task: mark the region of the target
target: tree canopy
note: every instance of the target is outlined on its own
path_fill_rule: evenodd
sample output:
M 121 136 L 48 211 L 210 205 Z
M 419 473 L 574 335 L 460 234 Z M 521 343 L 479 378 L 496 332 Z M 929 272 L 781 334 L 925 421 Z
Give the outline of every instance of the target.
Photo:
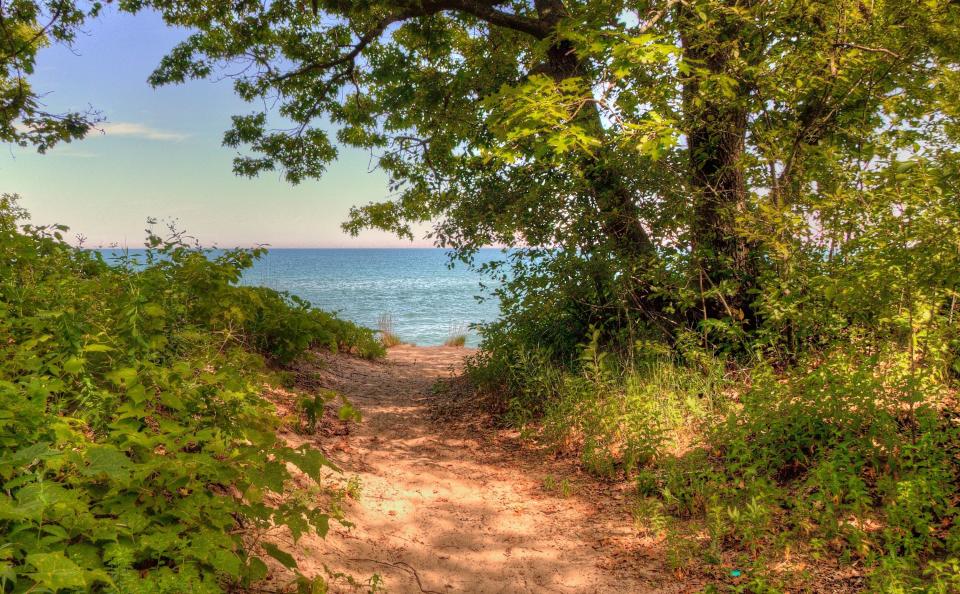
M 750 328 L 767 315 L 757 311 L 761 277 L 790 270 L 802 254 L 812 258 L 835 254 L 866 220 L 858 215 L 907 163 L 935 173 L 933 184 L 952 184 L 957 136 L 960 6 L 940 0 L 652 1 L 477 0 L 208 2 L 202 1 L 123 2 L 125 9 L 157 8 L 171 24 L 193 28 L 195 33 L 169 53 L 149 79 L 156 86 L 230 72 L 238 95 L 260 108 L 235 117 L 224 144 L 246 150 L 234 163 L 243 176 L 279 169 L 292 182 L 322 175 L 342 144 L 369 149 L 392 182 L 385 200 L 355 208 L 345 228 L 379 227 L 409 236 L 412 223 L 434 221 L 434 239 L 464 257 L 487 243 L 532 248 L 517 262 L 521 277 L 589 288 L 591 308 L 610 306 L 668 334 L 689 321 L 719 320 Z M 527 283 L 520 292 L 532 295 L 536 284 Z
M 43 102 L 43 91 L 33 88 L 29 79 L 34 72 L 38 53 L 44 47 L 55 44 L 71 44 L 85 20 L 98 14 L 104 4 L 100 2 L 76 2 L 72 0 L 13 0 L 0 3 L 0 141 L 9 142 L 22 146 L 32 145 L 42 152 L 58 142 L 82 138 L 100 116 L 93 109 L 61 113 L 49 111 Z
M 378 227 L 409 237 L 415 223 L 433 223 L 433 239 L 467 261 L 480 245 L 512 246 L 513 280 L 503 292 L 507 311 L 554 310 L 575 322 L 570 339 L 582 340 L 588 325 L 608 326 L 616 332 L 646 328 L 672 339 L 691 327 L 724 341 L 782 318 L 770 309 L 769 299 L 799 278 L 816 278 L 824 261 L 838 262 L 882 220 L 863 213 L 901 209 L 907 201 L 928 214 L 930 196 L 955 191 L 960 45 L 960 6 L 946 0 L 771 0 L 579 0 L 448 0 L 212 2 L 197 0 L 122 0 L 123 11 L 158 10 L 169 23 L 193 32 L 164 58 L 149 79 L 154 86 L 225 74 L 253 110 L 235 116 L 223 142 L 240 150 L 234 170 L 246 176 L 279 169 L 293 183 L 322 175 L 344 145 L 368 149 L 391 182 L 383 201 L 355 207 L 344 228 Z M 43 43 L 69 42 L 77 29 L 101 4 L 14 2 L 1 12 L 9 49 L 4 59 L 4 138 L 45 147 L 84 134 L 91 115 L 46 113 L 26 78 Z M 920 186 L 905 197 L 900 189 L 906 179 Z M 887 225 L 904 223 L 898 214 Z

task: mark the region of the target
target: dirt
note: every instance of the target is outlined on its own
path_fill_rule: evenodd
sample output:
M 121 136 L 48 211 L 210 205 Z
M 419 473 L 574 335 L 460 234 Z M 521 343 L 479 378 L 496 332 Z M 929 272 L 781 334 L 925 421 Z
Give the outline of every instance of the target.
M 361 422 L 346 429 L 328 426 L 315 441 L 343 469 L 346 478 L 356 476 L 361 486 L 359 498 L 345 502 L 345 512 L 354 527 L 333 524 L 327 538 L 305 537 L 297 543 L 294 555 L 305 575 L 351 575 L 364 586 L 351 585 L 345 576 L 331 578 L 331 592 L 370 591 L 369 580 L 376 574 L 390 593 L 524 593 L 689 592 L 698 589 L 667 570 L 658 543 L 643 540 L 636 532 L 628 510 L 629 493 L 624 485 L 605 485 L 578 473 L 575 463 L 540 450 L 511 430 L 499 429 L 472 404 L 470 392 L 436 388 L 438 381 L 456 377 L 469 350 L 463 348 L 402 346 L 390 349 L 386 361 L 372 362 L 349 357 L 326 355 L 315 371 L 313 388 L 331 388 L 347 396 L 363 415 Z

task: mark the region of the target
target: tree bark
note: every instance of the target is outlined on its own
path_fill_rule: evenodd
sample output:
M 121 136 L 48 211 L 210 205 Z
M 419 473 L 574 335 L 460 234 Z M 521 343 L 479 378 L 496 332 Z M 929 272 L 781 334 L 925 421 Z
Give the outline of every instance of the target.
M 655 255 L 654 244 L 642 224 L 636 200 L 636 194 L 626 183 L 625 176 L 611 150 L 602 145 L 595 154 L 583 158 L 581 165 L 600 216 L 600 226 L 616 254 L 627 259 L 632 268 L 647 268 Z M 544 70 L 546 74 L 559 81 L 583 75 L 583 65 L 572 44 L 568 40 L 558 39 L 548 49 Z M 546 30 L 552 31 L 568 14 L 562 0 L 536 0 L 536 6 L 540 21 Z M 603 138 L 604 133 L 599 107 L 593 104 L 579 111 L 576 122 L 598 138 Z
M 752 246 L 739 230 L 737 217 L 747 209 L 747 193 L 743 163 L 747 125 L 747 108 L 743 103 L 746 91 L 737 88 L 732 98 L 716 92 L 704 92 L 701 76 L 693 72 L 683 82 L 683 100 L 693 206 L 690 237 L 694 268 L 692 272 L 694 286 L 703 285 L 705 290 L 731 284 L 730 293 L 702 300 L 706 315 L 713 318 L 731 317 L 749 322 L 752 318 L 749 292 L 755 282 L 756 272 Z M 730 63 L 737 48 L 738 29 L 720 16 L 715 26 L 708 29 L 697 22 L 699 17 L 681 5 L 679 18 L 684 61 L 706 68 L 711 75 L 730 75 Z

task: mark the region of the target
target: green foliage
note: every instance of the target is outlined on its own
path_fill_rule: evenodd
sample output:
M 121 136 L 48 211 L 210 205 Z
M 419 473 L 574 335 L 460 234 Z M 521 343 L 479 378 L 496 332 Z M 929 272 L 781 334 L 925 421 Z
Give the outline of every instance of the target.
M 470 369 L 475 382 L 502 397 L 508 419 L 555 445 L 579 453 L 586 469 L 605 477 L 634 476 L 641 499 L 636 512 L 645 530 L 662 536 L 668 551 L 696 550 L 707 563 L 749 565 L 749 577 L 730 591 L 774 591 L 798 577 L 769 571 L 786 551 L 812 558 L 829 557 L 864 566 L 872 591 L 948 591 L 956 579 L 954 568 L 960 551 L 957 527 L 958 432 L 956 403 L 960 245 L 955 163 L 951 156 L 940 169 L 924 158 L 863 174 L 861 190 L 819 195 L 801 221 L 818 220 L 819 229 L 777 229 L 747 215 L 755 240 L 776 243 L 777 264 L 760 276 L 754 307 L 759 319 L 750 331 L 707 315 L 698 326 L 675 329 L 670 340 L 659 340 L 643 326 L 620 327 L 590 306 L 588 284 L 569 267 L 578 294 L 552 283 L 558 270 L 517 280 L 517 286 L 539 279 L 519 300 L 506 300 L 506 318 L 485 329 L 483 348 Z M 673 526 L 672 520 L 702 524 L 711 537 L 706 545 Z M 590 342 L 573 344 L 578 331 L 561 334 L 586 321 L 595 324 Z M 686 297 L 679 291 L 670 298 L 675 304 Z
M 224 139 L 229 146 L 250 149 L 235 161 L 235 171 L 246 176 L 279 169 L 293 183 L 322 174 L 338 153 L 327 122 L 337 126 L 336 142 L 374 151 L 394 190 L 391 200 L 355 208 L 345 228 L 378 227 L 410 237 L 414 224 L 434 222 L 433 238 L 468 264 L 479 247 L 494 244 L 517 248 L 484 270 L 499 279 L 505 317 L 486 334 L 490 351 L 509 341 L 568 364 L 595 327 L 609 350 L 629 350 L 637 339 L 652 337 L 676 343 L 692 332 L 707 349 L 749 355 L 755 340 L 788 359 L 866 315 L 882 315 L 886 332 L 904 324 L 872 308 L 897 301 L 907 288 L 923 293 L 935 278 L 939 296 L 899 309 L 897 316 L 925 316 L 956 296 L 956 252 L 940 248 L 955 241 L 960 85 L 960 9 L 950 0 L 888 0 L 867 5 L 857 0 L 813 0 L 743 3 L 726 0 L 589 0 L 413 2 L 394 0 L 243 3 L 131 0 L 121 3 L 127 11 L 157 8 L 169 23 L 196 31 L 164 57 L 150 79 L 157 86 L 217 75 L 219 64 L 242 65 L 234 90 L 259 111 L 237 117 Z M 956 363 L 956 344 L 943 357 L 948 368 Z M 295 122 L 293 127 L 270 125 L 274 116 Z M 258 107 L 278 104 L 277 114 Z
M 360 412 L 341 394 L 331 390 L 320 390 L 312 393 L 300 396 L 297 402 L 297 410 L 301 417 L 300 428 L 304 433 L 311 434 L 316 432 L 318 422 L 320 422 L 327 407 L 335 400 L 340 400 L 340 404 L 337 410 L 337 417 L 342 421 L 349 421 L 360 422 L 361 418 Z
M 762 570 L 770 555 L 803 541 L 808 556 L 833 555 L 867 566 L 876 591 L 948 590 L 956 580 L 957 416 L 952 397 L 960 371 L 960 6 L 953 0 L 778 0 L 746 3 L 723 0 L 366 1 L 242 2 L 123 0 L 124 10 L 158 9 L 167 22 L 194 32 L 162 60 L 150 80 L 155 86 L 217 75 L 217 64 L 230 65 L 237 95 L 253 104 L 279 107 L 235 117 L 224 144 L 250 150 L 235 161 L 235 171 L 246 176 L 280 169 L 292 183 L 321 175 L 337 154 L 327 123 L 337 126 L 337 142 L 372 151 L 391 180 L 392 200 L 355 208 L 345 229 L 377 227 L 411 237 L 415 223 L 434 222 L 433 238 L 465 263 L 485 244 L 515 248 L 482 269 L 496 281 L 503 317 L 482 330 L 483 347 L 469 368 L 476 383 L 500 395 L 505 418 L 561 448 L 578 452 L 586 468 L 605 477 L 636 476 L 645 504 L 662 516 L 669 562 L 679 569 L 694 549 L 680 520 L 708 522 L 710 558 L 749 560 L 748 574 L 733 591 L 775 591 L 777 578 Z M 178 423 L 157 433 L 177 436 L 181 426 L 213 424 L 237 453 L 262 442 L 235 433 L 246 403 L 214 414 L 197 399 L 246 391 L 206 368 L 245 356 L 240 344 L 283 363 L 313 344 L 344 346 L 373 357 L 398 340 L 386 320 L 379 337 L 336 321 L 289 296 L 231 286 L 254 253 L 233 251 L 215 258 L 154 236 L 150 262 L 118 269 L 66 248 L 37 229 L 9 238 L 3 317 L 13 338 L 3 361 L 16 394 L 10 418 L 43 418 L 35 428 L 16 426 L 18 444 L 57 443 L 57 449 L 30 451 L 31 481 L 10 475 L 7 507 L 63 505 L 94 477 L 127 476 L 125 465 L 151 462 L 148 452 L 110 435 L 172 415 Z M 176 563 L 137 539 L 137 555 L 101 554 L 106 577 L 117 580 L 119 566 L 202 576 L 207 558 Z M 10 559 L 18 577 L 56 582 L 79 557 L 21 546 Z M 36 3 L 22 2 L 12 37 L 22 43 L 37 29 Z M 0 59 L 7 85 L 22 81 L 15 54 Z M 58 536 L 28 515 L 37 542 Z M 86 451 L 96 446 L 82 463 L 57 457 Z M 4 134 L 17 136 L 16 105 Z M 75 26 L 86 12 L 65 11 Z M 271 126 L 274 114 L 294 125 Z M 21 62 L 32 69 L 33 48 Z
M 22 146 L 36 146 L 41 153 L 58 143 L 81 138 L 102 118 L 92 110 L 85 112 L 54 113 L 47 111 L 43 98 L 44 93 L 34 88 L 29 79 L 36 69 L 37 56 L 43 48 L 57 44 L 69 46 L 87 19 L 94 18 L 101 12 L 103 1 L 43 0 L 14 0 L 0 5 L 0 47 L 4 48 L 0 53 L 0 140 Z
M 8 591 L 221 592 L 230 584 L 252 583 L 265 576 L 266 568 L 250 545 L 272 526 L 286 526 L 295 539 L 309 531 L 325 533 L 330 520 L 340 516 L 311 503 L 312 497 L 292 496 L 292 467 L 318 482 L 322 468 L 334 466 L 316 449 L 288 447 L 275 436 L 279 421 L 271 404 L 260 395 L 269 376 L 263 356 L 287 362 L 312 344 L 346 348 L 357 335 L 372 341 L 372 333 L 337 333 L 348 325 L 292 299 L 264 290 L 234 285 L 260 251 L 235 250 L 213 256 L 183 243 L 177 234 L 166 240 L 150 232 L 145 255 L 137 261 L 127 255 L 116 265 L 107 264 L 98 253 L 74 249 L 61 240 L 62 227 L 18 227 L 25 214 L 8 195 L 0 203 L 0 506 L 0 578 Z M 263 541 L 264 552 L 283 561 L 288 559 Z M 281 498 L 280 505 L 267 504 L 269 494 Z
M 324 411 L 328 403 L 334 398 L 335 394 L 331 392 L 319 392 L 314 394 L 304 395 L 297 402 L 297 407 L 301 417 L 301 428 L 304 433 L 312 434 L 316 432 L 316 425 L 321 419 Z
M 784 370 L 762 363 L 732 373 L 702 357 L 664 359 L 662 353 L 642 344 L 626 363 L 598 351 L 596 341 L 585 345 L 576 373 L 545 363 L 512 367 L 510 419 L 536 429 L 538 437 L 553 446 L 578 452 L 585 468 L 602 477 L 634 477 L 639 495 L 633 510 L 638 529 L 652 538 L 663 538 L 669 559 L 675 551 L 679 568 L 692 551 L 708 564 L 721 564 L 745 556 L 751 567 L 749 591 L 776 591 L 798 577 L 770 572 L 771 563 L 787 551 L 815 558 L 825 556 L 863 565 L 876 592 L 947 591 L 955 581 L 960 539 L 957 529 L 960 468 L 956 456 L 960 443 L 953 388 L 946 384 L 940 366 L 910 365 L 910 354 L 896 344 L 866 353 L 847 344 L 824 350 Z M 706 543 L 675 522 L 692 522 L 710 536 Z M 472 371 L 481 381 L 488 370 L 479 366 Z
M 362 496 L 363 485 L 359 475 L 354 475 L 349 478 L 344 489 L 345 494 L 351 499 L 358 502 Z
M 564 498 L 570 497 L 574 492 L 574 486 L 567 477 L 559 479 L 552 474 L 547 474 L 543 480 L 543 486 L 544 490 Z
M 654 344 L 638 344 L 638 348 L 648 349 L 647 354 L 624 364 L 611 354 L 600 350 L 600 330 L 594 330 L 592 342 L 582 345 L 581 357 L 572 365 L 577 372 L 571 373 L 552 364 L 550 358 L 542 353 L 521 351 L 508 366 L 497 352 L 482 352 L 469 363 L 468 371 L 475 383 L 487 389 L 507 394 L 506 415 L 513 423 L 522 427 L 535 420 L 543 438 L 559 447 L 578 449 L 586 467 L 598 474 L 611 477 L 643 467 L 664 453 L 683 447 L 690 436 L 681 431 L 716 417 L 721 410 L 720 390 L 727 384 L 721 365 L 711 360 L 702 371 L 690 371 Z

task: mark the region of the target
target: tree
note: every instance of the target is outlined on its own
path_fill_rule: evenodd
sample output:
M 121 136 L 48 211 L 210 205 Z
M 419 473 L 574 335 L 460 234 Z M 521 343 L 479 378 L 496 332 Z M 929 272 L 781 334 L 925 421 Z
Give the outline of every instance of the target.
M 414 0 L 218 2 L 168 0 L 124 2 L 130 11 L 155 6 L 171 24 L 194 28 L 196 33 L 169 54 L 150 78 L 153 85 L 176 83 L 229 69 L 241 98 L 277 106 L 274 125 L 266 109 L 236 117 L 224 144 L 253 151 L 236 159 L 235 170 L 244 176 L 281 168 L 291 182 L 321 175 L 338 150 L 324 127 L 334 126 L 338 143 L 369 149 L 391 180 L 391 197 L 353 210 L 347 229 L 375 226 L 409 236 L 412 222 L 435 221 L 434 239 L 466 259 L 480 245 L 540 246 L 516 262 L 521 280 L 512 286 L 520 304 L 537 274 L 541 285 L 577 293 L 600 318 L 643 321 L 670 335 L 695 321 L 704 331 L 717 320 L 750 329 L 764 321 L 756 306 L 763 279 L 781 277 L 801 252 L 820 249 L 811 239 L 811 223 L 821 215 L 815 205 L 824 195 L 867 191 L 866 175 L 911 157 L 938 160 L 955 149 L 960 6 L 945 0 L 797 0 L 657 0 L 634 2 L 615 0 Z M 543 261 L 563 262 L 564 274 Z
M 23 146 L 34 145 L 42 153 L 58 142 L 82 138 L 99 119 L 98 114 L 92 110 L 81 112 L 54 113 L 47 110 L 42 102 L 42 94 L 30 84 L 29 77 L 34 71 L 38 52 L 44 47 L 54 44 L 70 44 L 86 19 L 100 13 L 102 2 L 76 2 L 72 0 L 13 0 L 0 3 L 0 140 Z
M 560 168 L 553 157 L 512 159 L 497 153 L 506 144 L 491 124 L 491 101 L 505 85 L 514 86 L 534 77 L 579 91 L 585 82 L 596 77 L 595 65 L 579 57 L 574 43 L 555 34 L 571 18 L 565 3 L 545 1 L 530 6 L 500 2 L 429 1 L 425 2 L 327 2 L 314 7 L 294 2 L 245 5 L 240 11 L 200 9 L 179 3 L 155 3 L 172 23 L 197 28 L 200 32 L 172 52 L 151 79 L 157 85 L 211 74 L 216 63 L 245 62 L 249 69 L 235 81 L 238 93 L 245 98 L 282 97 L 281 114 L 292 126 L 285 130 L 269 130 L 264 112 L 237 118 L 225 141 L 230 147 L 248 143 L 258 155 L 237 159 L 236 170 L 245 175 L 281 167 L 292 182 L 320 174 L 336 153 L 329 136 L 317 126 L 327 118 L 340 127 L 339 141 L 378 152 L 378 164 L 391 175 L 397 199 L 356 209 L 348 227 L 377 226 L 407 235 L 410 222 L 438 220 L 437 241 L 466 253 L 486 243 L 558 245 L 592 254 L 602 245 L 629 263 L 647 262 L 656 251 L 639 213 L 629 161 L 622 147 L 597 140 L 607 134 L 598 106 L 588 103 L 571 125 L 581 137 L 600 148 L 595 151 L 566 151 Z M 619 7 L 599 3 L 598 23 L 615 23 Z

